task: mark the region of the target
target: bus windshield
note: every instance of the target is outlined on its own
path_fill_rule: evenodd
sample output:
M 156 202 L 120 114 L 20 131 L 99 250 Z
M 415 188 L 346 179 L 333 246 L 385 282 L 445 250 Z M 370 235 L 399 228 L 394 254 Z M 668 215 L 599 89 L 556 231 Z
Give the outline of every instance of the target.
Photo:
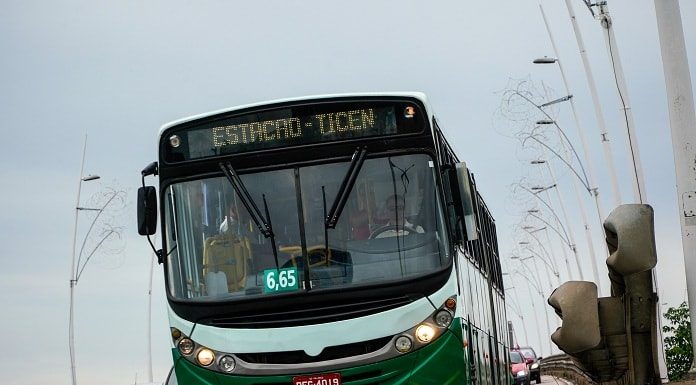
M 441 202 L 436 187 L 436 175 L 431 158 L 423 153 L 366 159 L 334 229 L 325 229 L 325 219 L 349 166 L 349 161 L 253 173 L 239 174 L 242 182 L 263 214 L 267 207 L 277 246 L 277 263 L 274 254 L 271 239 L 263 236 L 252 220 L 249 213 L 225 176 L 176 183 L 166 187 L 165 216 L 169 291 L 176 299 L 211 301 L 242 299 L 251 296 L 349 287 L 353 285 L 378 284 L 412 278 L 437 271 L 448 265 L 450 259 Z

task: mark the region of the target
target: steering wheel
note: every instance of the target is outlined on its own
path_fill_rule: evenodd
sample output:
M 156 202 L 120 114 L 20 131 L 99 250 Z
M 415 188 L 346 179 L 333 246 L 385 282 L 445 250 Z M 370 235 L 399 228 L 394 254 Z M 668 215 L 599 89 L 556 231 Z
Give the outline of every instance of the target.
M 405 235 L 419 233 L 416 229 L 411 226 L 405 225 L 386 225 L 377 229 L 370 234 L 370 239 L 379 238 L 381 234 L 391 231 L 395 234 L 388 236 Z

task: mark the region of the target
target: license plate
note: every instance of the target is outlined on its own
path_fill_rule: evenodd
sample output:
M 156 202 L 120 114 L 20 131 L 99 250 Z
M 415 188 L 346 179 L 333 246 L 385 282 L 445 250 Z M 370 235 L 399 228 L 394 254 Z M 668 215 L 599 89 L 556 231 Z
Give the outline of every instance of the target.
M 303 376 L 297 376 L 293 377 L 293 385 L 342 385 L 340 373 L 328 373 L 326 374 L 318 374 Z

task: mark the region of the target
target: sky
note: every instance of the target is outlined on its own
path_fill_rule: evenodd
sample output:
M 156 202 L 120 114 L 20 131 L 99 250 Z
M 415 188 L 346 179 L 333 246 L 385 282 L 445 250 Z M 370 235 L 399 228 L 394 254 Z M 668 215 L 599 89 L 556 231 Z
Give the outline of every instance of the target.
M 123 226 L 122 240 L 94 253 L 75 289 L 75 343 L 78 382 L 86 384 L 123 384 L 147 382 L 147 311 L 151 253 L 147 242 L 136 234 L 135 197 L 142 167 L 155 160 L 159 126 L 183 117 L 242 104 L 303 95 L 369 91 L 422 91 L 428 95 L 440 124 L 456 152 L 475 174 L 477 185 L 496 220 L 502 261 L 508 272 L 522 267 L 509 257 L 518 253 L 525 206 L 511 188 L 522 179 L 548 184 L 529 163 L 530 152 L 522 150 L 500 108 L 506 91 L 525 80 L 557 97 L 566 94 L 557 65 L 532 65 L 532 58 L 554 55 L 536 0 L 445 1 L 353 1 L 349 3 L 318 1 L 121 1 L 117 2 L 4 0 L 0 16 L 0 118 L 2 198 L 0 202 L 0 306 L 4 311 L 0 321 L 6 348 L 0 366 L 5 385 L 70 384 L 67 336 L 70 268 L 77 193 L 84 139 L 87 134 L 84 175 L 97 173 L 102 179 L 82 183 L 80 206 L 98 203 L 99 195 L 111 187 L 125 192 L 122 208 L 111 224 Z M 608 0 L 628 87 L 648 199 L 655 210 L 660 302 L 674 307 L 686 299 L 673 159 L 663 75 L 653 0 Z M 604 214 L 612 210 L 611 186 L 587 83 L 564 1 L 542 0 L 588 142 Z M 609 131 L 623 203 L 633 202 L 630 168 L 612 72 L 600 26 L 580 0 L 573 1 Z M 164 381 L 171 364 L 162 267 L 154 266 L 152 335 L 154 381 Z M 591 279 L 588 249 L 578 204 L 572 189 L 573 174 L 556 161 L 557 188 L 564 201 L 586 279 Z M 531 298 L 520 276 L 507 282 L 509 297 L 526 321 L 511 312 L 507 318 L 515 323 L 517 337 L 535 346 L 539 338 Z M 696 2 L 680 2 L 692 77 L 696 72 L 696 15 Z M 599 220 L 590 198 L 584 200 L 601 279 L 607 284 Z M 582 149 L 567 102 L 552 110 L 574 146 Z M 82 210 L 78 217 L 78 250 L 92 217 Z M 548 246 L 560 265 L 563 244 L 556 239 Z

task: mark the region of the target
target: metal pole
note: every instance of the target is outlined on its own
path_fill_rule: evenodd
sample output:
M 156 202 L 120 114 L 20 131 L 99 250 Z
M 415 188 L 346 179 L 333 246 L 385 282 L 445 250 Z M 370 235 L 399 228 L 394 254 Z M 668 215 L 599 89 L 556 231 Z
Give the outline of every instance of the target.
M 604 216 L 602 211 L 598 196 L 599 196 L 599 190 L 595 181 L 595 168 L 593 158 L 590 156 L 589 149 L 585 133 L 581 127 L 579 116 L 576 109 L 574 98 L 569 99 L 575 124 L 581 143 L 585 160 L 588 164 L 588 168 L 587 172 L 589 181 L 589 187 L 594 198 L 600 222 L 600 225 Z M 546 29 L 549 36 L 556 61 L 564 84 L 565 90 L 567 95 L 573 95 L 570 91 L 569 86 L 562 62 L 560 59 L 555 41 L 544 11 L 540 3 L 539 6 Z
M 568 256 L 566 249 L 565 249 L 562 244 L 561 249 L 562 251 L 565 264 L 567 273 L 567 280 L 573 280 L 573 277 Z M 549 244 L 552 251 L 553 253 L 553 249 L 551 245 L 552 243 L 549 234 L 548 229 L 545 229 L 544 231 L 546 239 Z
M 588 166 L 589 189 L 592 196 L 593 196 L 600 230 L 603 229 L 603 222 L 605 217 L 599 199 L 599 189 L 595 181 L 594 176 L 595 170 L 593 161 L 589 153 L 587 141 L 585 137 L 584 131 L 581 127 L 579 116 L 577 112 L 574 99 L 570 99 L 571 108 L 577 132 L 580 138 L 584 156 Z M 552 46 L 559 68 L 567 95 L 571 95 L 568 83 L 562 63 L 558 55 L 558 51 L 550 28 L 545 14 L 541 5 L 539 5 L 542 15 Z M 591 237 L 591 231 L 586 220 L 583 223 L 585 228 L 586 236 Z M 608 250 L 605 242 L 600 242 L 606 255 L 608 255 Z M 596 259 L 593 258 L 593 274 L 596 269 Z M 577 185 L 576 183 L 575 187 L 577 196 Z M 602 288 L 598 287 L 600 293 Z M 599 274 L 595 274 L 596 279 Z
M 81 187 L 83 176 L 87 139 L 87 135 L 85 135 L 83 149 L 80 171 L 78 182 L 77 198 L 75 208 L 74 227 L 71 260 L 72 258 L 69 283 L 70 287 L 69 322 L 69 350 L 71 370 L 71 376 L 72 384 L 76 385 L 76 367 L 75 360 L 74 337 L 74 289 L 77 283 L 77 273 L 75 264 L 78 217 L 80 202 Z
M 592 71 L 587 57 L 585 48 L 581 33 L 579 29 L 574 11 L 569 0 L 565 0 L 566 7 L 568 11 L 576 40 L 585 71 L 586 77 L 594 105 L 595 116 L 600 130 L 600 136 L 603 147 L 605 160 L 610 177 L 615 206 L 621 205 L 621 197 L 618 185 L 618 180 L 610 142 L 607 130 Z
M 692 81 L 690 76 L 679 4 L 678 0 L 655 0 L 655 6 L 667 95 L 676 174 L 678 206 L 682 236 L 682 240 L 692 336 L 696 336 L 696 171 L 692 168 L 696 153 L 696 116 L 692 86 Z M 696 358 L 696 344 L 692 344 L 693 352 Z M 692 372 L 696 366 L 692 361 Z
M 621 103 L 620 110 L 623 116 L 622 120 L 625 126 L 628 141 L 629 153 L 631 157 L 631 163 L 633 170 L 633 182 L 634 198 L 638 203 L 642 203 L 646 202 L 645 186 L 637 139 L 635 132 L 635 126 L 630 105 L 629 97 L 624 76 L 621 62 L 612 24 L 612 20 L 610 16 L 605 3 L 599 2 L 599 13 L 598 17 L 601 25 L 605 31 L 604 36 L 616 83 L 619 98 Z
M 543 341 L 541 331 L 539 325 L 537 313 L 534 304 L 535 300 L 533 294 L 532 296 L 531 283 L 527 280 L 526 284 L 528 291 L 530 303 L 532 308 L 532 312 L 534 317 L 535 322 L 534 322 L 537 330 L 538 336 L 539 348 L 541 349 L 543 345 Z M 550 340 L 550 335 L 549 338 Z
M 152 352 L 152 291 L 154 268 L 154 263 L 156 256 L 153 254 L 151 258 L 150 269 L 149 283 L 148 290 L 148 301 L 147 324 L 147 336 L 148 374 L 148 378 L 149 384 L 153 382 Z

